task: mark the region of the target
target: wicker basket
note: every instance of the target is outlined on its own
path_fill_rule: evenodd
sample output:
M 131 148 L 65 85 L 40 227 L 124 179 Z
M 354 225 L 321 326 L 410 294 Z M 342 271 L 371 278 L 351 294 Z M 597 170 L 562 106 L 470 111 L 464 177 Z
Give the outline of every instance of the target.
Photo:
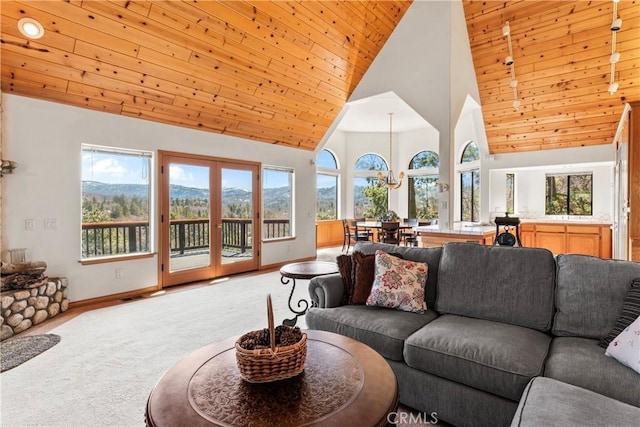
M 244 335 L 237 340 L 235 346 L 237 363 L 242 378 L 247 381 L 253 383 L 261 383 L 270 382 L 293 377 L 301 373 L 304 369 L 307 346 L 307 335 L 302 332 L 302 338 L 296 343 L 292 345 L 280 347 L 275 347 L 275 331 L 271 298 L 268 294 L 267 299 L 268 323 L 270 338 L 271 348 L 251 350 L 246 350 L 239 345 Z

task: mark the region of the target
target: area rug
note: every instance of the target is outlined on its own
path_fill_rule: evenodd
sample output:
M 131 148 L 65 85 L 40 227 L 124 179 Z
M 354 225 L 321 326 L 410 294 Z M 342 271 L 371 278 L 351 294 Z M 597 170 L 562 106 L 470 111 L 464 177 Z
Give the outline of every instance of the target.
M 0 343 L 0 372 L 4 372 L 16 367 L 49 349 L 60 342 L 61 336 L 53 334 L 46 334 L 42 335 L 38 335 L 19 337 L 6 340 Z

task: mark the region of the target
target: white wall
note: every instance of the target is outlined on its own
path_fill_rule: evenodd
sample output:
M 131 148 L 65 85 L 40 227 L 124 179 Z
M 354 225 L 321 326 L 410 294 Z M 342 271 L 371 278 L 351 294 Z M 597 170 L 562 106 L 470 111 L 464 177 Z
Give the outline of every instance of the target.
M 496 208 L 505 206 L 505 195 L 504 181 L 506 173 L 516 173 L 516 212 L 523 218 L 543 218 L 544 216 L 545 173 L 562 173 L 571 172 L 575 173 L 593 171 L 593 220 L 612 222 L 613 206 L 613 164 L 615 157 L 615 151 L 612 145 L 592 146 L 520 153 L 499 154 L 483 158 L 483 167 L 490 171 L 490 184 L 489 191 L 490 197 L 488 209 L 493 217 Z
M 550 173 L 567 173 L 571 174 L 589 172 L 593 173 L 593 195 L 592 216 L 581 218 L 608 222 L 612 221 L 613 191 L 613 163 L 602 163 L 598 164 L 579 164 L 567 166 L 551 166 L 543 168 L 528 168 L 507 170 L 503 169 L 490 171 L 490 209 L 492 216 L 503 216 L 506 208 L 506 173 L 514 173 L 516 181 L 515 194 L 515 211 L 514 215 L 524 219 L 535 219 L 556 218 L 552 216 L 545 217 L 545 174 Z
M 69 298 L 75 301 L 154 286 L 160 281 L 157 274 L 158 257 L 84 266 L 80 264 L 81 183 L 80 145 L 84 143 L 154 151 L 164 150 L 259 162 L 266 164 L 295 168 L 295 198 L 296 240 L 262 243 L 262 266 L 315 256 L 315 191 L 309 191 L 307 183 L 315 181 L 314 153 L 222 135 L 171 126 L 12 95 L 2 94 L 2 107 L 3 157 L 19 162 L 19 167 L 13 174 L 2 179 L 2 223 L 3 249 L 25 247 L 30 250 L 32 260 L 47 261 L 49 276 L 66 276 L 70 279 Z M 44 231 L 43 219 L 56 218 L 57 229 Z M 25 231 L 25 219 L 35 219 L 36 230 Z M 123 269 L 123 278 L 115 279 L 115 268 Z M 158 241 L 157 226 L 154 240 Z
M 452 191 L 456 184 L 454 180 L 455 172 L 453 152 L 454 146 L 454 129 L 468 96 L 478 102 L 479 96 L 466 27 L 462 1 L 414 1 L 348 101 L 353 101 L 392 90 L 419 114 L 435 127 L 439 133 L 438 153 L 440 157 L 439 181 L 450 185 Z M 447 228 L 453 217 L 454 191 L 440 194 L 439 223 L 441 228 Z M 475 132 L 484 133 L 484 126 L 481 120 L 472 122 L 468 125 Z M 398 197 L 403 197 L 400 190 Z

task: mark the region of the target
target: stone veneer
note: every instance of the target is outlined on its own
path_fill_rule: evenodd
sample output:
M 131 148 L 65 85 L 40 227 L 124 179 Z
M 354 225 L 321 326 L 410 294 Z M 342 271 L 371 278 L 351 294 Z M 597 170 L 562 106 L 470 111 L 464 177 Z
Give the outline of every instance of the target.
M 0 341 L 26 330 L 68 309 L 69 303 L 67 296 L 68 279 L 64 278 L 48 278 L 46 283 L 34 288 L 3 291 L 0 297 L 1 306 L 0 321 Z

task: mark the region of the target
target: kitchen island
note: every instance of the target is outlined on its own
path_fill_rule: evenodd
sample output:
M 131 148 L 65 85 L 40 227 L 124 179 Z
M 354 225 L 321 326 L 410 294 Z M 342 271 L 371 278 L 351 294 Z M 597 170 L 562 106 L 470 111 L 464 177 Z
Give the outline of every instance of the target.
M 414 231 L 418 232 L 420 242 L 423 247 L 441 246 L 445 243 L 452 242 L 473 242 L 481 244 L 492 244 L 495 237 L 495 225 L 491 226 L 455 224 L 451 229 L 441 229 L 436 225 L 423 226 L 413 227 Z

